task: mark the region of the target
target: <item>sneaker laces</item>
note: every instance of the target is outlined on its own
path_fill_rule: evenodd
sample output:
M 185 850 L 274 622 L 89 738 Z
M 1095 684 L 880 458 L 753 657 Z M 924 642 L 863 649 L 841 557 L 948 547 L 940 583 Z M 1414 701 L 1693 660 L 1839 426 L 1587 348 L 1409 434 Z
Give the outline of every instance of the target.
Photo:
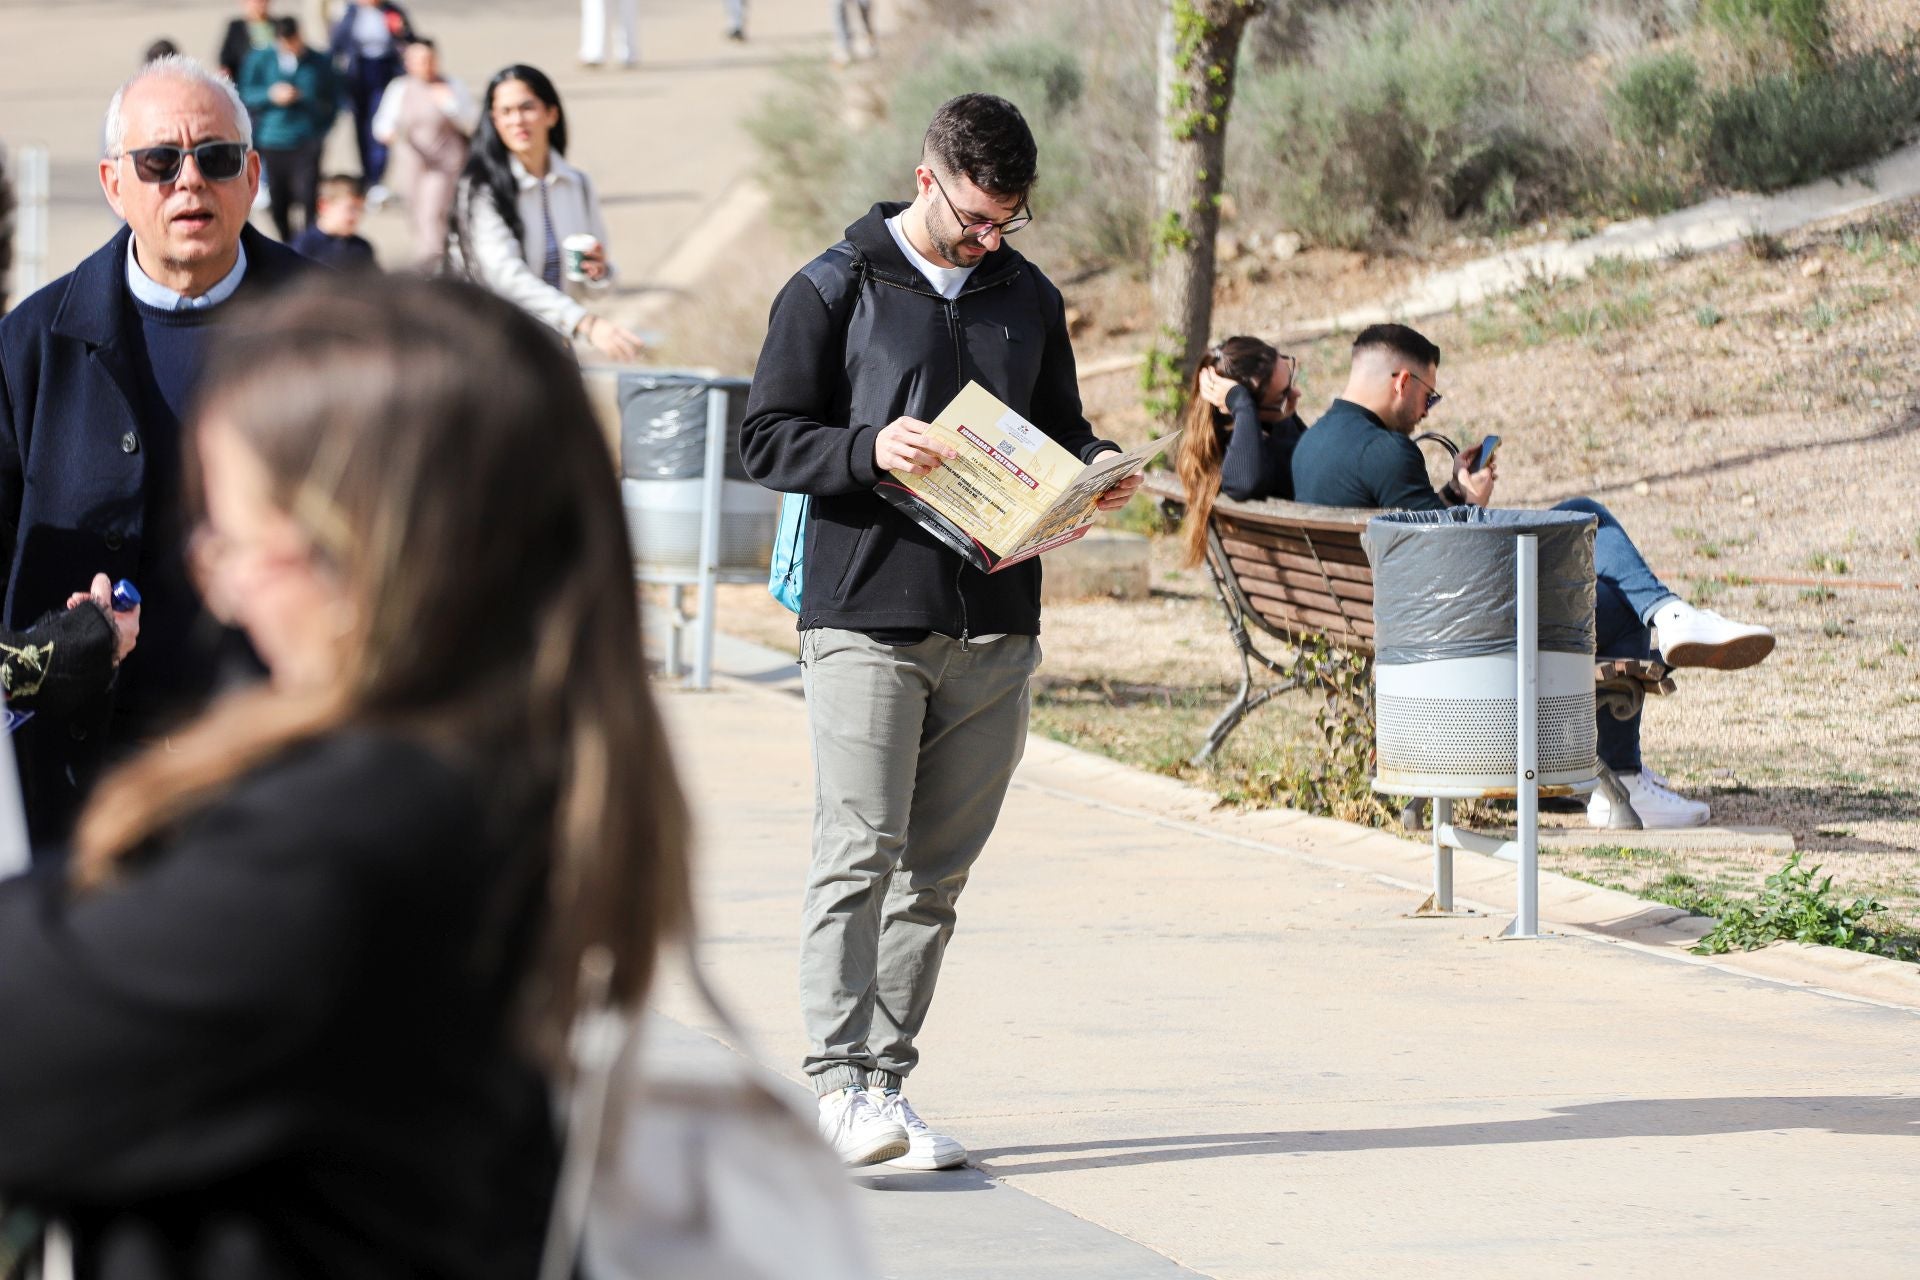
M 845 1099 L 839 1105 L 828 1107 L 832 1128 L 836 1131 L 851 1130 L 861 1122 L 863 1112 L 880 1114 L 865 1091 L 853 1089 L 845 1091 Z
M 1675 790 L 1667 780 L 1653 769 L 1643 766 L 1639 776 L 1641 788 L 1653 798 L 1665 800 L 1686 802 L 1687 798 Z
M 902 1093 L 881 1093 L 877 1110 L 881 1115 L 900 1124 L 911 1133 L 929 1132 L 930 1128 L 920 1117 Z

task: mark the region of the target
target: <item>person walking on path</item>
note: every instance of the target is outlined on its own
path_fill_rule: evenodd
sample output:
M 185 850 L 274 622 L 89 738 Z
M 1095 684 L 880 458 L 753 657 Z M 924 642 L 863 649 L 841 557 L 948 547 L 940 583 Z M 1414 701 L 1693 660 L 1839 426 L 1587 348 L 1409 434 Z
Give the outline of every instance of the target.
M 638 66 L 637 20 L 638 0 L 581 0 L 581 40 L 579 60 L 583 67 L 600 68 L 607 60 L 608 28 L 612 24 L 612 57 L 623 67 L 630 69 Z
M 215 333 L 232 313 L 234 301 L 280 289 L 308 271 L 310 262 L 246 225 L 259 174 L 246 111 L 231 83 L 187 57 L 149 63 L 114 94 L 106 114 L 99 178 L 108 203 L 128 224 L 73 271 L 26 299 L 0 321 L 0 562 L 6 574 L 3 625 L 20 631 L 67 600 L 75 585 L 99 571 L 137 581 L 145 599 L 139 650 L 124 663 L 111 691 L 70 716 L 38 715 L 15 734 L 30 833 L 37 845 L 61 839 L 109 752 L 158 738 L 204 703 L 232 649 L 204 609 L 186 569 L 180 489 L 179 425 Z
M 104 782 L 78 828 L 67 878 L 33 874 L 0 883 L 0 1200 L 63 1222 L 87 1280 L 530 1279 L 537 1274 L 561 1156 L 553 1099 L 572 1079 L 569 1047 L 577 1013 L 638 1012 L 660 943 L 686 927 L 685 812 L 647 682 L 618 486 L 578 370 L 533 321 L 471 285 L 335 276 L 261 310 L 214 355 L 190 444 L 208 597 L 245 628 L 271 669 L 271 683 L 236 693 Z
M 320 163 L 325 138 L 338 111 L 334 75 L 330 61 L 304 44 L 297 19 L 289 16 L 275 19 L 275 46 L 254 52 L 245 63 L 240 83 L 241 96 L 257 123 L 255 144 L 263 159 L 269 188 L 271 215 L 281 242 L 291 243 L 298 233 L 312 228 L 316 222 Z M 294 230 L 292 211 L 296 204 L 302 213 L 299 231 Z
M 242 16 L 230 19 L 224 31 L 217 60 L 221 70 L 232 83 L 239 84 L 246 63 L 253 53 L 272 47 L 275 37 L 274 23 L 269 15 L 269 0 L 242 0 Z
M 373 124 L 388 84 L 401 73 L 401 50 L 414 36 L 406 11 L 391 0 L 354 0 L 339 17 L 331 33 L 330 50 L 345 89 L 355 124 L 357 146 L 369 200 L 377 207 L 385 202 L 388 193 L 383 184 L 387 161 L 387 146 L 374 137 Z
M 416 266 L 432 268 L 444 256 L 450 217 L 460 176 L 467 162 L 471 138 L 479 122 L 479 108 L 465 84 L 441 73 L 436 45 L 430 38 L 418 37 L 404 50 L 406 74 L 389 85 L 373 124 L 374 137 L 398 155 L 406 186 L 404 197 L 414 234 Z
M 1038 154 L 1022 114 L 1001 97 L 968 93 L 939 107 L 928 129 L 911 203 L 879 203 L 788 282 L 775 300 L 742 425 L 741 456 L 751 477 L 777 490 L 811 495 L 798 629 L 817 782 L 811 865 L 803 910 L 801 1000 L 822 1132 L 849 1166 L 895 1159 L 912 1168 L 949 1168 L 966 1162 L 965 1147 L 925 1123 L 902 1094 L 970 870 L 992 830 L 1026 737 L 1029 679 L 1039 659 L 1040 565 L 1035 559 L 990 576 L 974 569 L 875 491 L 893 470 L 922 475 L 954 456 L 929 440 L 927 422 L 970 381 L 976 381 L 1084 462 L 1118 447 L 1095 436 L 1082 411 L 1061 292 L 1004 240 L 1027 223 Z M 1100 498 L 1103 510 L 1123 506 L 1140 481 L 1135 475 Z
M 833 58 L 837 64 L 846 65 L 857 57 L 872 58 L 877 54 L 877 44 L 871 14 L 871 0 L 829 0 L 834 29 L 835 47 Z M 850 9 L 857 18 L 859 26 L 858 41 L 849 14 Z
M 1350 378 L 1341 396 L 1300 439 L 1291 459 L 1295 501 L 1311 504 L 1423 511 L 1463 504 L 1489 505 L 1497 476 L 1495 464 L 1466 451 L 1456 459 L 1454 478 L 1438 493 L 1429 484 L 1424 459 L 1410 437 L 1442 396 L 1436 386 L 1441 350 L 1417 331 L 1402 325 L 1374 325 L 1355 337 Z M 1594 550 L 1597 657 L 1647 659 L 1657 654 L 1668 666 L 1738 669 L 1760 663 L 1774 648 L 1775 636 L 1764 626 L 1739 623 L 1689 604 L 1656 577 L 1617 518 L 1597 501 L 1582 496 L 1559 503 L 1552 509 L 1592 514 L 1598 522 Z M 1647 829 L 1705 825 L 1710 806 L 1678 794 L 1640 758 L 1640 714 L 1623 721 L 1604 711 L 1597 713 L 1599 758 L 1624 784 L 1633 807 Z M 1603 828 L 1612 814 L 1605 793 L 1596 791 L 1589 802 L 1589 822 Z
M 573 340 L 586 342 L 618 362 L 635 361 L 645 348 L 640 337 L 589 310 L 568 289 L 605 289 L 615 273 L 606 251 L 607 236 L 596 190 L 587 175 L 564 160 L 569 135 L 564 110 L 550 78 L 535 68 L 517 63 L 498 72 L 487 86 L 479 129 L 460 185 L 449 248 L 469 274 Z M 581 253 L 579 280 L 569 279 L 564 246 L 573 237 L 590 237 L 594 245 Z

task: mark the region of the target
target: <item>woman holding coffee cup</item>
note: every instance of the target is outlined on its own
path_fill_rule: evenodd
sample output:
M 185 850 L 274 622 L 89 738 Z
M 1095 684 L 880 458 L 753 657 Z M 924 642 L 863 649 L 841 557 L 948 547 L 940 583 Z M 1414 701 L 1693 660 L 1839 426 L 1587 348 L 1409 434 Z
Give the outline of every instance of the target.
M 597 194 L 588 175 L 564 159 L 568 138 L 565 114 L 550 78 L 533 67 L 515 63 L 498 72 L 487 85 L 480 122 L 461 181 L 448 252 L 477 280 L 577 342 L 585 342 L 616 361 L 636 361 L 645 347 L 639 336 L 588 309 L 576 294 L 607 288 L 615 272 L 606 252 L 606 231 Z

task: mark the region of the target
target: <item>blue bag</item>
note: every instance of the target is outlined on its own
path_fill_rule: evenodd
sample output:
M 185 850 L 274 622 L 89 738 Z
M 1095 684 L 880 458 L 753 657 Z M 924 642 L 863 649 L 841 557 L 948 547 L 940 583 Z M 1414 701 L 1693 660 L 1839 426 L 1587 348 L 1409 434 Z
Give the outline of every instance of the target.
M 806 525 L 810 509 L 810 495 L 783 493 L 777 531 L 772 550 L 768 588 L 771 595 L 788 610 L 796 613 L 800 611 L 803 576 Z

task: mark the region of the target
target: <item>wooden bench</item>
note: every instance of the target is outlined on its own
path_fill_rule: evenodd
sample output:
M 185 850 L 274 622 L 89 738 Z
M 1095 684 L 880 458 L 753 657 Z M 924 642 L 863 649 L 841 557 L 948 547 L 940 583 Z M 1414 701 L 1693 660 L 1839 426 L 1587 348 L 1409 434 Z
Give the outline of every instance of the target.
M 1239 503 L 1223 496 L 1215 504 L 1208 524 L 1206 562 L 1243 670 L 1237 694 L 1210 729 L 1190 763 L 1203 764 L 1248 715 L 1275 695 L 1313 683 L 1307 648 L 1319 640 L 1371 660 L 1374 653 L 1373 584 L 1371 568 L 1360 535 L 1377 510 L 1327 507 L 1274 500 Z M 1675 686 L 1665 665 L 1652 661 L 1604 659 L 1594 664 L 1597 704 L 1620 720 L 1633 717 L 1648 696 L 1671 693 Z M 1145 489 L 1167 508 L 1185 510 L 1185 494 L 1175 477 L 1162 473 L 1150 477 Z M 1276 659 L 1257 646 L 1255 630 L 1291 649 L 1288 660 Z M 1277 678 L 1256 689 L 1255 666 Z M 1603 768 L 1609 793 L 1626 798 Z

